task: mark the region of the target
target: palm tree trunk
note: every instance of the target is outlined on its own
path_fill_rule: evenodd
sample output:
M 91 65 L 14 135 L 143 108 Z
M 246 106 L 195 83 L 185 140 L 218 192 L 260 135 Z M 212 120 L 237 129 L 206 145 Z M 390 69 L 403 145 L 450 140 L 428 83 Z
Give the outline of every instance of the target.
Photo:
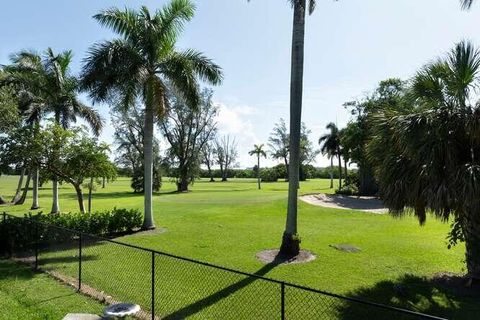
M 89 189 L 88 198 L 88 213 L 91 213 L 92 198 L 92 194 L 94 179 L 92 176 L 90 179 Z
M 33 170 L 33 177 L 32 175 L 33 183 L 33 191 L 32 189 L 33 194 L 32 199 L 32 203 L 31 210 L 35 210 L 39 208 L 39 199 L 38 195 L 39 183 L 39 171 L 38 167 L 35 167 Z
M 17 205 L 21 205 L 25 203 L 26 198 L 29 188 L 32 174 L 29 172 L 27 176 L 27 179 L 24 187 L 23 190 L 21 197 L 13 204 Z
M 347 165 L 347 161 L 344 157 L 344 170 L 345 184 L 348 184 L 348 172 Z
M 465 239 L 466 256 L 467 272 L 467 276 L 477 284 L 480 280 L 480 245 L 479 247 L 480 239 L 480 216 L 474 209 L 469 212 L 465 213 L 464 222 L 462 228 Z
M 330 189 L 333 189 L 334 185 L 333 187 L 333 156 L 330 157 L 331 161 L 330 174 Z
M 83 197 L 83 193 L 81 188 L 80 185 L 76 184 L 74 184 L 74 186 L 77 196 L 77 198 L 79 206 L 79 210 L 81 213 L 85 213 L 84 201 Z
M 151 101 L 147 101 L 145 111 L 144 145 L 144 220 L 142 228 L 146 230 L 155 228 L 153 217 L 152 197 L 153 195 L 153 136 L 154 110 Z
M 303 76 L 304 54 L 305 18 L 306 0 L 299 0 L 294 2 L 294 10 L 292 40 L 291 74 L 290 93 L 290 147 L 288 204 L 286 224 L 285 230 L 282 238 L 282 242 L 279 255 L 290 257 L 298 255 L 300 248 L 300 241 L 297 232 L 297 201 L 299 181 L 300 149 L 301 123 L 302 102 L 303 94 Z
M 21 191 L 22 185 L 23 187 L 23 182 L 26 169 L 24 168 L 22 168 L 21 172 L 17 186 L 16 192 L 11 202 L 14 203 L 16 203 L 19 199 Z
M 257 173 L 258 187 L 259 191 L 261 189 L 261 185 L 260 168 L 260 155 L 257 155 Z
M 340 154 L 338 154 L 339 174 L 339 189 L 343 188 L 342 187 L 342 167 L 341 158 Z
M 52 181 L 52 204 L 51 213 L 60 213 L 59 200 L 58 179 L 57 178 L 54 174 Z M 59 112 L 55 112 L 55 123 L 60 126 L 60 114 Z M 58 153 L 58 150 L 54 150 L 54 152 Z M 58 154 L 56 156 L 58 159 Z
M 53 177 L 52 182 L 52 204 L 51 213 L 58 213 L 60 212 L 59 203 L 59 196 L 58 185 L 58 181 L 56 177 Z

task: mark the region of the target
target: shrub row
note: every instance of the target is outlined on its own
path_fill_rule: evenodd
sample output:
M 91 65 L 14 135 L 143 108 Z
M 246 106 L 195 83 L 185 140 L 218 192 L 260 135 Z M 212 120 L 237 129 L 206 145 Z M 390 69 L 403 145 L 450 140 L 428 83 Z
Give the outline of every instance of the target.
M 131 232 L 136 229 L 141 227 L 142 223 L 142 215 L 140 211 L 136 209 L 123 209 L 115 208 L 112 210 L 102 211 L 89 214 L 76 213 L 62 214 L 53 214 L 33 216 L 40 222 L 74 230 L 95 235 L 111 235 L 126 232 Z

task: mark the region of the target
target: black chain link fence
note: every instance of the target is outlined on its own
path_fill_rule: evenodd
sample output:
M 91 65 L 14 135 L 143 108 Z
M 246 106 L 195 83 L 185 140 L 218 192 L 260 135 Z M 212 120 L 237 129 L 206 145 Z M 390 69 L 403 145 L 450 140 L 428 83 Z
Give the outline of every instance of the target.
M 142 311 L 139 317 L 145 319 L 312 319 L 441 319 L 437 317 L 350 298 L 263 277 L 276 264 L 267 264 L 255 274 L 251 274 L 198 261 L 127 244 L 38 222 L 33 219 L 15 217 L 4 213 L 0 221 L 0 254 L 29 265 L 56 278 L 76 288 L 83 293 L 108 304 L 119 302 L 133 302 L 141 306 Z

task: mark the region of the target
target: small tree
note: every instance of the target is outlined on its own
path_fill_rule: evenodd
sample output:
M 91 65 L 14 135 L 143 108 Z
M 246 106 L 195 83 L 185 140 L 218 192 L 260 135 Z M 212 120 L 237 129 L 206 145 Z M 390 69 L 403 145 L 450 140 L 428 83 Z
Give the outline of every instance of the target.
M 260 191 L 261 187 L 260 166 L 260 157 L 262 157 L 266 158 L 266 153 L 263 149 L 264 145 L 262 144 L 259 145 L 255 144 L 253 150 L 249 151 L 249 155 L 252 156 L 252 155 L 256 155 L 257 159 L 257 166 L 256 171 L 258 183 L 258 188 Z
M 287 128 L 285 122 L 283 118 L 281 118 L 278 123 L 276 123 L 272 132 L 268 140 L 268 145 L 270 149 L 270 153 L 273 159 L 280 160 L 285 164 L 285 181 L 288 181 L 288 172 L 289 142 L 289 136 Z
M 40 144 L 43 149 L 42 155 L 45 155 L 40 164 L 53 174 L 57 176 L 62 180 L 71 184 L 74 188 L 76 192 L 80 212 L 85 213 L 84 200 L 82 186 L 86 178 L 94 177 L 95 178 L 105 177 L 111 179 L 116 178 L 116 168 L 110 161 L 107 152 L 109 148 L 104 144 L 100 144 L 94 139 L 88 137 L 83 129 L 77 128 L 67 131 L 56 125 L 50 125 L 40 133 Z M 55 156 L 59 153 L 60 157 Z
M 170 111 L 161 122 L 161 129 L 164 136 L 170 145 L 168 152 L 169 155 L 178 168 L 176 177 L 177 179 L 177 192 L 188 192 L 188 186 L 194 179 L 199 169 L 201 161 L 202 151 L 207 143 L 214 135 L 216 131 L 216 125 L 215 118 L 218 113 L 218 109 L 212 102 L 213 91 L 205 89 L 201 92 L 199 104 L 194 110 L 188 106 L 183 98 L 174 92 L 170 97 L 169 102 L 171 107 Z
M 212 166 L 215 164 L 216 150 L 214 144 L 214 138 L 212 135 L 212 140 L 206 143 L 205 144 L 201 151 L 202 155 L 202 163 L 207 166 L 208 173 L 210 180 L 210 182 L 215 182 L 212 170 Z
M 238 155 L 237 146 L 235 138 L 231 139 L 229 135 L 223 136 L 220 140 L 218 139 L 215 141 L 216 147 L 217 164 L 220 166 L 220 170 L 222 178 L 222 182 L 228 181 L 228 171 L 231 167 L 235 165 L 235 162 Z

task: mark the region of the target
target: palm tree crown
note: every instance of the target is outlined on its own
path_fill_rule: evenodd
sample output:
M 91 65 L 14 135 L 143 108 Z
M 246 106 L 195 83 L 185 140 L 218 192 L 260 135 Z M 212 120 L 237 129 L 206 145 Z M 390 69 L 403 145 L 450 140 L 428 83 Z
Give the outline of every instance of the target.
M 189 106 L 195 109 L 200 99 L 198 79 L 216 85 L 222 81 L 222 69 L 201 53 L 192 49 L 181 51 L 176 50 L 175 45 L 185 23 L 193 18 L 195 7 L 190 0 L 173 0 L 168 4 L 153 13 L 143 6 L 139 10 L 111 8 L 93 16 L 100 24 L 113 30 L 120 38 L 98 43 L 91 47 L 82 72 L 82 84 L 94 101 L 114 101 L 118 106 L 125 109 L 133 106 L 138 100 L 143 101 L 145 108 L 144 161 L 144 212 L 144 229 L 154 228 L 152 211 L 153 137 L 153 128 L 155 115 L 161 118 L 168 109 L 167 89 L 170 85 L 182 95 Z
M 321 151 L 323 155 L 327 154 L 329 158 L 332 157 L 337 154 L 338 148 L 339 150 L 340 141 L 339 130 L 335 124 L 336 123 L 330 122 L 331 123 L 327 124 L 326 129 L 331 131 L 327 134 L 322 135 L 319 139 L 319 143 L 321 146 Z
M 453 216 L 465 239 L 467 268 L 471 277 L 480 279 L 480 250 L 479 244 L 480 217 L 478 213 L 480 209 L 478 182 L 480 178 L 480 167 L 477 160 L 480 156 L 480 104 L 472 99 L 471 91 L 479 85 L 480 65 L 480 51 L 475 50 L 470 43 L 461 42 L 444 58 L 426 66 L 412 80 L 412 108 L 400 111 L 385 110 L 376 115 L 374 119 L 372 139 L 368 145 L 369 157 L 374 165 L 376 177 L 379 183 L 381 195 L 385 203 L 394 214 L 405 214 L 406 208 L 411 208 L 423 225 L 427 217 L 427 212 L 431 211 L 439 218 L 446 221 Z
M 266 158 L 267 155 L 265 151 L 263 150 L 264 144 L 259 144 L 261 145 L 254 144 L 254 149 L 248 152 L 250 156 L 255 155 L 259 156 L 258 157 L 262 156 L 262 157 Z
M 53 113 L 56 122 L 67 128 L 80 117 L 88 123 L 94 133 L 98 136 L 103 126 L 102 119 L 97 111 L 91 107 L 85 105 L 78 100 L 79 84 L 78 79 L 71 74 L 70 67 L 73 55 L 71 51 L 65 51 L 56 55 L 49 47 L 43 55 L 30 51 L 21 51 L 11 56 L 12 64 L 4 68 L 8 75 L 5 81 L 17 87 L 19 94 L 20 108 L 25 117 L 27 123 L 39 122 L 47 113 Z

